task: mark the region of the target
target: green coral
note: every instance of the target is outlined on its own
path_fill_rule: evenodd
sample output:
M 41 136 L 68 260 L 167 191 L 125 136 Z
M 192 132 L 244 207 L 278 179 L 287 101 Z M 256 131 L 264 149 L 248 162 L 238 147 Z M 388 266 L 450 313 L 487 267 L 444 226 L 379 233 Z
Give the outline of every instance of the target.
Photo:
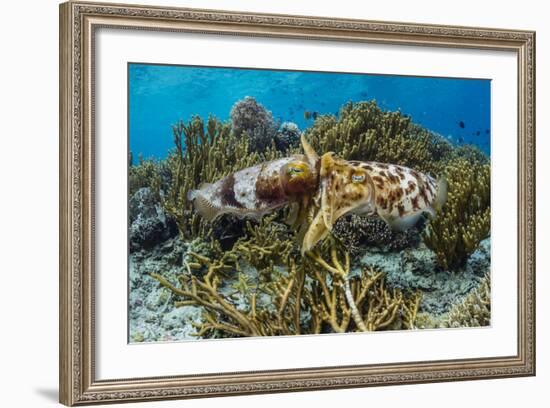
M 476 250 L 480 242 L 490 234 L 490 165 L 459 158 L 453 160 L 446 166 L 445 173 L 448 184 L 448 195 L 446 203 L 434 218 L 430 220 L 423 234 L 424 243 L 435 252 L 438 263 L 444 269 L 454 269 L 463 265 L 470 254 Z
M 348 160 L 376 161 L 400 164 L 423 171 L 434 171 L 434 135 L 426 130 L 414 125 L 409 117 L 397 112 L 382 111 L 374 101 L 369 102 L 349 103 L 343 106 L 338 116 L 326 115 L 319 116 L 315 121 L 312 127 L 306 130 L 306 137 L 317 152 L 334 152 L 339 156 Z

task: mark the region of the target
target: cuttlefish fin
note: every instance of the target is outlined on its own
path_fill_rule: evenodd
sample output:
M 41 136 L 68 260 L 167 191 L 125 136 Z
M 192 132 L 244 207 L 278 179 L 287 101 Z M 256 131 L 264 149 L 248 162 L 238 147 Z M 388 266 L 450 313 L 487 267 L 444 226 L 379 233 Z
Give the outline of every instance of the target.
M 302 147 L 310 165 L 314 168 L 315 168 L 319 160 L 319 156 L 318 155 L 306 139 L 303 133 L 301 136 L 301 141 Z
M 442 208 L 446 202 L 447 199 L 448 185 L 446 178 L 443 176 L 439 178 L 438 183 L 437 194 L 433 205 L 433 209 L 437 212 L 441 211 Z
M 315 217 L 307 230 L 304 237 L 301 251 L 302 255 L 307 252 L 313 249 L 317 243 L 325 238 L 329 234 L 329 230 L 326 226 L 323 216 L 322 211 L 318 211 Z
M 423 211 L 418 211 L 418 212 L 401 217 L 380 217 L 395 231 L 404 231 L 414 226 L 418 221 L 422 215 Z
M 206 220 L 211 221 L 219 216 L 224 213 L 220 208 L 216 206 L 209 200 L 199 193 L 195 193 L 191 196 L 194 204 L 195 208 Z

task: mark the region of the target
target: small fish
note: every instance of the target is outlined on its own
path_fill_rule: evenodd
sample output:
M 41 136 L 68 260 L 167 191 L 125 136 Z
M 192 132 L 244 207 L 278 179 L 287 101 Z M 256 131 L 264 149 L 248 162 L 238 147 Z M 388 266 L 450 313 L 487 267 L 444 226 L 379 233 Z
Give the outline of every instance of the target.
M 320 208 L 305 234 L 302 246 L 302 253 L 309 251 L 329 234 L 335 222 L 345 214 L 370 215 L 377 215 L 395 230 L 405 230 L 415 225 L 423 213 L 427 211 L 432 217 L 444 205 L 447 195 L 447 181 L 443 178 L 437 181 L 428 175 L 403 166 L 373 162 L 348 161 L 334 157 L 332 153 L 327 153 L 320 158 Z
M 463 144 L 464 142 L 464 138 L 461 136 L 459 136 L 458 139 L 459 144 Z
M 477 136 L 479 136 L 481 132 L 478 130 L 476 133 Z
M 486 129 L 485 132 L 487 134 L 489 134 L 490 130 L 489 132 L 489 129 Z
M 306 120 L 310 120 L 311 118 L 311 112 L 307 111 L 304 111 L 304 119 Z
M 458 123 L 459 127 L 463 129 L 465 128 L 465 124 L 464 121 L 459 121 Z
M 187 198 L 192 202 L 196 210 L 206 219 L 210 221 L 215 219 L 223 214 L 232 214 L 242 217 L 258 218 L 287 204 L 294 202 L 302 202 L 303 198 L 311 197 L 316 189 L 318 181 L 316 168 L 311 165 L 306 156 L 296 155 L 260 164 L 238 171 L 212 184 L 206 184 L 197 190 L 189 191 Z
M 314 120 L 317 119 L 318 115 L 319 115 L 318 112 L 314 111 L 316 112 L 312 112 L 312 114 L 311 114 Z

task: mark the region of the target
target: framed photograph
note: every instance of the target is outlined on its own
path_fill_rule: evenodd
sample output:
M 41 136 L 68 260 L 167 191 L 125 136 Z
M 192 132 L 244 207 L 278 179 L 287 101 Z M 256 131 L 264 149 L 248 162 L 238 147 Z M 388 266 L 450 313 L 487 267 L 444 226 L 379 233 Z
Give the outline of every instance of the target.
M 525 31 L 142 6 L 70 2 L 60 5 L 60 401 L 66 405 L 185 398 L 535 375 L 535 32 Z

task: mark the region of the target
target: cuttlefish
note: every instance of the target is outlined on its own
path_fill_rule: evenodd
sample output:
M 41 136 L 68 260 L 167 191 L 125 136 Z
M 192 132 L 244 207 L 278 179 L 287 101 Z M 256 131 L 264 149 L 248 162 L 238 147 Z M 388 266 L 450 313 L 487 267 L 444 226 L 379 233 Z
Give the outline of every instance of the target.
M 187 199 L 193 202 L 194 207 L 204 218 L 211 221 L 224 214 L 232 214 L 240 217 L 259 218 L 288 204 L 296 204 L 302 211 L 309 206 L 310 199 L 314 196 L 318 185 L 318 173 L 315 162 L 310 162 L 305 155 L 295 155 L 264 163 L 241 170 L 227 176 L 211 184 L 204 184 L 197 190 L 188 191 Z
M 329 152 L 320 157 L 319 208 L 304 237 L 302 247 L 302 253 L 310 250 L 328 235 L 336 221 L 345 214 L 375 215 L 381 218 L 395 230 L 405 230 L 415 225 L 424 212 L 433 217 L 446 201 L 447 191 L 446 179 L 440 178 L 438 182 L 431 176 L 401 165 L 373 162 L 349 161 L 337 158 L 334 154 Z
M 257 218 L 281 208 L 286 205 L 291 205 L 289 223 L 303 231 L 298 235 L 302 240 L 302 253 L 310 251 L 329 234 L 336 221 L 346 214 L 377 215 L 396 230 L 404 230 L 415 225 L 425 211 L 432 216 L 446 202 L 447 184 L 443 177 L 437 181 L 431 176 L 400 165 L 346 160 L 336 157 L 331 151 L 319 157 L 302 134 L 301 139 L 304 155 L 296 155 L 264 163 L 238 171 L 214 183 L 203 185 L 200 189 L 189 191 L 188 197 L 198 212 L 208 220 L 213 220 L 219 216 L 228 213 L 243 217 Z M 312 218 L 307 218 L 313 212 Z

